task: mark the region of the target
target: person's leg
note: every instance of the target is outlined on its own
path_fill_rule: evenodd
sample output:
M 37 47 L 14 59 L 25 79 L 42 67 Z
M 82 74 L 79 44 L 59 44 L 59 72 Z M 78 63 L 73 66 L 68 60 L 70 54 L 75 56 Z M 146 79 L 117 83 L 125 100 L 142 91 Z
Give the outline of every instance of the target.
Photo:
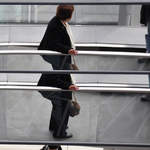
M 56 124 L 53 134 L 54 137 L 58 137 L 62 138 L 60 137 L 64 138 L 63 137 L 65 138 L 66 134 L 66 130 L 68 122 L 69 117 L 68 112 L 68 107 L 67 109 L 68 105 L 66 103 L 66 105 L 62 102 L 61 104 L 55 105 L 54 113 L 55 115 L 55 126 Z
M 69 116 L 68 109 L 69 111 L 68 105 L 69 107 L 68 99 L 63 99 L 63 94 L 61 93 L 59 94 L 57 94 L 55 98 L 52 101 L 53 106 L 52 113 L 50 121 L 50 124 L 49 129 L 51 129 L 53 124 L 55 124 L 55 127 L 53 131 L 54 131 L 53 134 L 54 137 L 67 138 L 72 137 L 72 135 L 67 135 L 66 129 L 68 124 Z M 61 58 L 60 65 L 59 62 L 56 66 L 56 63 L 52 63 L 52 66 L 54 70 L 60 70 L 58 69 L 65 70 L 70 70 L 70 65 L 67 63 L 65 62 L 70 62 L 71 64 L 71 60 L 70 56 L 68 57 L 64 56 L 66 57 Z
M 65 97 L 69 97 L 71 99 L 72 95 L 71 97 L 72 92 L 56 92 L 48 99 L 51 99 L 52 105 L 52 110 L 51 117 L 49 125 L 49 130 L 52 131 L 53 131 L 53 136 L 55 137 L 62 138 L 60 137 L 64 138 L 68 138 L 72 136 L 71 134 L 69 135 L 66 131 L 68 123 L 69 117 L 69 110 L 70 102 L 68 102 L 69 100 Z
M 150 101 L 150 94 L 146 94 L 141 97 L 141 101 Z M 149 89 L 150 87 L 150 74 L 148 74 L 148 79 Z
M 147 30 L 149 37 L 150 35 L 150 21 L 149 23 L 148 21 L 147 26 L 148 32 Z
M 49 150 L 62 150 L 61 146 L 59 145 L 53 146 L 55 145 L 48 145 Z
M 52 103 L 52 109 L 50 118 L 49 127 L 49 131 L 54 131 L 56 126 L 56 123 L 55 119 L 56 113 L 55 115 L 56 112 L 55 111 L 56 107 L 55 109 L 56 105 L 55 98 L 50 98 Z M 51 62 L 51 63 L 53 70 L 58 70 L 58 60 L 57 62 L 58 57 L 57 59 L 58 56 L 55 56 L 55 61 L 53 56 L 53 58 Z
M 141 99 L 143 101 L 150 101 L 150 94 L 146 94 L 142 96 Z M 150 87 L 150 74 L 148 74 L 148 79 L 149 89 Z
M 146 47 L 146 52 L 149 53 L 150 53 L 150 22 L 148 22 L 147 27 L 147 31 L 148 29 L 146 36 L 145 34 Z
M 54 131 L 56 126 L 55 119 L 55 108 L 54 107 L 56 106 L 52 106 L 52 108 L 50 120 L 49 127 L 49 131 Z
M 68 100 L 66 98 L 66 100 L 62 102 L 62 114 L 61 119 L 62 117 L 61 121 L 58 131 L 58 136 L 59 134 L 62 135 L 66 135 L 67 134 L 66 130 L 68 126 L 69 116 L 69 108 L 70 104 Z
M 62 150 L 61 146 L 59 145 L 44 145 L 44 147 L 40 150 Z
M 62 109 L 61 112 L 62 110 L 61 117 L 61 121 L 59 125 L 58 131 L 57 132 L 57 136 L 61 135 L 60 136 L 60 137 L 63 136 L 61 137 L 65 136 L 65 138 L 69 138 L 73 136 L 72 135 L 70 132 L 70 135 L 67 131 L 66 133 L 67 126 L 68 128 L 69 114 L 70 101 L 72 98 L 72 92 L 68 91 L 70 92 L 61 92 L 61 105 L 62 103 L 61 108 Z

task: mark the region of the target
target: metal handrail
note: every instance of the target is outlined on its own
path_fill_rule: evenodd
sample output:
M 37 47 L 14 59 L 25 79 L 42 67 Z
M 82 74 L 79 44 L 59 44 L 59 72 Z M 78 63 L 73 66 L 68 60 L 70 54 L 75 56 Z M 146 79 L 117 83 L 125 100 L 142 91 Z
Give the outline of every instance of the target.
M 12 43 L 8 42 L 2 42 L 1 41 L 0 46 L 24 46 L 35 47 L 39 46 L 40 43 L 38 42 L 29 42 L 31 43 L 27 42 L 29 43 L 25 42 L 18 42 L 20 43 L 16 42 L 10 42 Z
M 129 52 L 114 52 L 110 51 L 112 52 L 107 51 L 109 52 L 105 51 L 81 51 L 79 50 L 77 55 L 86 55 L 101 56 L 118 56 L 127 57 L 125 56 L 130 57 L 137 57 L 150 58 L 150 53 L 145 53 Z M 0 55 L 70 55 L 68 54 L 64 54 L 57 52 L 49 50 L 0 50 Z
M 139 44 L 126 44 L 110 43 L 75 43 L 75 46 L 78 47 L 106 47 L 113 48 L 111 47 L 120 48 L 145 48 L 145 47 L 144 43 L 143 45 L 141 44 L 137 45 Z M 40 43 L 38 42 L 29 42 L 31 43 L 27 42 L 10 42 L 12 43 L 8 42 L 10 43 L 6 42 L 2 42 L 1 41 L 0 46 L 16 46 L 31 47 L 38 47 Z
M 149 84 L 144 84 L 128 83 L 120 83 L 104 82 L 95 83 L 91 82 L 91 83 L 84 82 L 80 83 L 76 82 L 74 83 L 79 87 L 148 87 Z M 12 86 L 36 86 L 37 84 L 37 82 L 31 82 L 27 81 L 29 82 L 25 81 L 22 82 L 18 81 L 20 82 L 16 81 L 18 82 L 12 81 L 2 81 L 1 80 L 0 85 L 7 86 L 5 85 L 9 86 L 7 85 Z
M 112 143 L 104 142 L 76 142 L 72 141 L 72 142 L 68 140 L 67 142 L 67 140 L 63 141 L 61 140 L 57 141 L 43 140 L 40 141 L 40 140 L 33 141 L 29 140 L 22 140 L 24 141 L 18 140 L 0 140 L 0 144 L 15 144 L 20 145 L 24 144 L 31 145 L 46 145 L 50 144 L 55 145 L 53 144 L 62 145 L 66 145 L 64 146 L 68 145 L 83 146 L 95 146 L 104 147 L 111 148 L 115 147 L 114 148 L 118 147 L 122 148 L 120 147 L 125 147 L 130 148 L 128 147 L 137 148 L 137 147 L 144 148 L 148 148 L 150 147 L 150 143 L 148 142 L 138 143 L 134 142 L 136 143 L 129 142 L 131 143 L 126 142 L 122 143 L 124 142 L 110 142 Z
M 121 87 L 123 88 L 118 87 L 120 88 L 104 87 L 80 87 L 78 91 L 75 92 L 106 92 L 121 93 L 150 93 L 150 88 L 127 88 Z M 0 86 L 0 90 L 22 90 L 37 91 L 69 91 L 71 90 L 66 90 L 58 88 L 53 87 L 37 86 Z
M 150 3 L 149 0 L 142 0 L 144 1 L 138 0 L 131 0 L 133 1 L 127 0 L 114 0 L 116 1 L 112 0 L 91 0 L 93 1 L 85 0 L 87 1 L 83 0 L 78 1 L 80 0 L 41 0 L 43 1 L 39 0 L 12 0 L 14 1 L 10 0 L 0 0 L 0 4 L 1 4 L 5 5 L 3 4 L 19 5 L 51 5 L 66 4 L 83 5 L 100 5 L 105 4 L 110 5 L 111 3 L 111 5 L 128 4 L 148 4 Z
M 127 75 L 141 75 L 150 74 L 150 71 L 99 71 L 101 70 L 97 71 L 88 71 L 72 70 L 60 70 L 44 71 L 39 71 L 33 70 L 35 71 L 21 70 L 23 71 L 17 70 L 0 70 L 0 73 L 8 73 L 23 74 L 108 74 L 113 75 L 111 74 Z

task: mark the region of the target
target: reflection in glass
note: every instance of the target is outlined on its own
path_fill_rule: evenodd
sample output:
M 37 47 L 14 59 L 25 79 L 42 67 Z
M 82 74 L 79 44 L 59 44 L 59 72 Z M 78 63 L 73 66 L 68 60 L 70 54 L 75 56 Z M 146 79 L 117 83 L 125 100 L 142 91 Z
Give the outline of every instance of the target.
M 45 6 L 41 5 L 29 5 L 15 6 L 3 5 L 1 6 L 0 7 L 1 16 L 0 21 L 2 23 L 11 23 L 9 22 L 18 23 L 48 23 L 48 20 L 53 17 L 55 13 L 56 7 L 55 5 L 49 5 Z M 97 6 L 91 5 L 93 6 L 75 6 L 76 11 L 75 12 L 73 16 L 72 23 L 75 24 L 118 24 L 119 10 L 119 6 L 117 5 L 109 6 L 111 5 L 106 5 L 100 6 L 102 5 Z M 90 13 L 89 11 L 90 9 Z
M 96 5 L 98 6 L 93 5 L 89 6 L 90 5 L 81 6 L 77 5 L 76 7 L 75 5 L 76 10 L 73 17 L 72 22 L 74 24 L 99 24 L 116 25 L 135 26 L 140 24 L 140 11 L 141 5 Z M 1 5 L 0 8 L 1 15 L 0 19 L 0 23 L 48 23 L 49 18 L 51 18 L 54 16 L 56 7 L 55 5 L 19 5 L 21 6 L 16 5 L 12 6 L 13 5 Z

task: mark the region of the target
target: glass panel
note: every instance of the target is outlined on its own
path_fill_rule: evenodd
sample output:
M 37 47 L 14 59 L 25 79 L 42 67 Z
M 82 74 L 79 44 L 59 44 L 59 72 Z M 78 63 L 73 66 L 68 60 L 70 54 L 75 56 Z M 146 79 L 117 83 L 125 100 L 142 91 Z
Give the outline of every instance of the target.
M 12 6 L 13 5 L 1 5 L 0 8 L 0 14 L 1 12 L 0 19 L 0 23 L 48 23 L 49 20 L 54 16 L 55 16 L 56 10 L 56 5 L 41 5 L 43 6 L 37 5 L 24 5 L 20 6 L 16 5 Z M 75 10 L 71 23 L 74 24 L 117 24 L 118 22 L 119 5 L 114 6 L 110 6 L 106 5 L 108 6 L 75 6 Z M 90 9 L 90 13 L 89 11 Z
M 13 22 L 19 23 L 22 22 L 22 6 L 19 5 L 17 6 L 18 5 L 14 6 L 10 5 L 4 6 L 6 5 L 1 5 L 0 8 L 0 23 L 4 23 Z
M 71 23 L 74 24 L 94 24 L 98 25 L 99 24 L 116 25 L 135 26 L 140 25 L 140 13 L 141 5 L 90 5 L 75 5 L 75 10 Z M 0 8 L 0 23 L 45 23 L 47 24 L 50 19 L 55 15 L 56 9 L 56 5 L 12 5 L 1 5 Z

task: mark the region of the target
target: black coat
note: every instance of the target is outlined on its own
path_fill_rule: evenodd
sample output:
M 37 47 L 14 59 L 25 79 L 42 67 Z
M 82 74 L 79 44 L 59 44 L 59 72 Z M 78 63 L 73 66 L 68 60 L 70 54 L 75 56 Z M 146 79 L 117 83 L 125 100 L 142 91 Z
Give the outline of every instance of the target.
M 150 5 L 142 5 L 140 17 L 140 23 L 146 25 L 147 25 L 148 22 L 150 22 Z
M 66 54 L 68 54 L 68 52 L 71 48 L 71 43 L 70 38 L 66 30 L 66 29 L 60 20 L 55 16 L 49 23 L 43 38 L 38 49 L 41 50 L 50 50 L 60 52 Z M 64 89 L 68 89 L 69 87 L 72 83 L 70 74 L 42 74 L 42 75 L 38 83 L 38 86 L 45 86 L 56 87 Z M 45 56 L 47 55 L 43 56 L 42 56 L 46 61 L 52 64 L 53 68 L 53 69 L 68 70 L 69 70 L 69 65 L 71 62 L 71 57 L 69 56 L 58 56 L 50 55 Z M 71 99 L 71 92 L 61 92 L 61 97 L 67 98 Z M 42 94 L 47 92 L 40 91 Z M 56 96 L 58 93 L 59 92 L 55 92 Z M 62 67 L 62 63 L 64 64 Z

